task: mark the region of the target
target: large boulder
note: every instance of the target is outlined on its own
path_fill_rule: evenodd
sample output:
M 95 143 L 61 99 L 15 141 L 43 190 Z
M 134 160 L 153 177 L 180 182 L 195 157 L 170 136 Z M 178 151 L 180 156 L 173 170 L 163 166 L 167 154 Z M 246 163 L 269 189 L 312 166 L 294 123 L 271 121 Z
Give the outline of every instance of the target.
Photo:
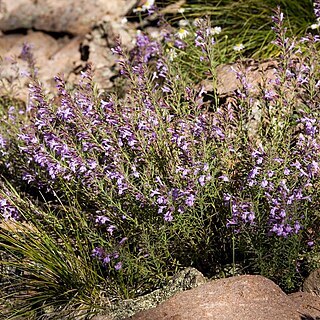
M 296 292 L 289 295 L 289 296 L 292 302 L 294 302 L 297 306 L 297 310 L 301 317 L 301 320 L 319 320 L 320 312 L 320 298 L 315 296 L 310 293 L 304 292 Z
M 317 269 L 310 273 L 310 274 L 304 282 L 303 285 L 303 291 L 306 292 L 310 293 L 313 295 L 315 295 L 320 296 L 320 269 Z
M 1 69 L 0 70 L 2 81 L 0 89 L 0 95 L 3 95 L 8 88 L 14 88 L 16 98 L 26 101 L 28 94 L 28 86 L 29 80 L 27 76 L 29 70 L 27 62 L 21 59 L 21 55 L 24 43 L 28 44 L 34 57 L 35 64 L 38 71 L 37 76 L 45 86 L 50 88 L 54 87 L 53 78 L 57 73 L 62 73 L 68 76 L 76 66 L 81 63 L 79 48 L 81 40 L 78 36 L 69 41 L 62 40 L 58 41 L 45 33 L 29 31 L 27 35 L 20 34 L 18 35 L 7 35 L 0 38 L 0 57 L 2 57 Z
M 104 17 L 110 17 L 110 20 L 114 20 L 125 15 L 137 1 L 132 0 L 56 0 L 1 0 L 2 9 L 0 15 L 0 30 L 5 31 L 15 30 L 23 28 L 28 29 L 33 29 L 52 32 L 63 32 L 75 35 L 83 35 L 89 32 L 93 25 Z
M 0 74 L 2 81 L 0 88 L 0 96 L 9 91 L 10 87 L 15 88 L 14 96 L 22 101 L 26 101 L 28 94 L 28 85 L 29 79 L 20 75 L 26 74 L 28 70 L 28 64 L 20 58 L 24 42 L 30 46 L 38 72 L 37 76 L 47 89 L 54 92 L 55 86 L 54 77 L 58 74 L 63 74 L 66 81 L 70 83 L 78 83 L 80 72 L 86 67 L 87 63 L 92 63 L 95 70 L 95 75 L 94 80 L 100 89 L 110 89 L 113 85 L 111 78 L 118 74 L 116 63 L 117 57 L 110 51 L 116 44 L 115 40 L 119 35 L 124 46 L 128 48 L 132 47 L 133 40 L 136 34 L 133 29 L 131 29 L 117 21 L 112 21 L 102 20 L 95 25 L 85 36 L 75 36 L 70 38 L 66 36 L 57 39 L 48 34 L 29 30 L 26 34 L 12 34 L 0 36 L 0 59 L 2 58 L 0 65 Z
M 138 320 L 194 320 L 196 319 L 209 320 L 291 320 L 312 319 L 300 305 L 288 296 L 274 283 L 270 280 L 260 276 L 247 275 L 211 281 L 189 291 L 185 291 L 177 294 L 155 308 L 140 312 L 127 319 Z M 320 310 L 312 314 L 320 317 Z

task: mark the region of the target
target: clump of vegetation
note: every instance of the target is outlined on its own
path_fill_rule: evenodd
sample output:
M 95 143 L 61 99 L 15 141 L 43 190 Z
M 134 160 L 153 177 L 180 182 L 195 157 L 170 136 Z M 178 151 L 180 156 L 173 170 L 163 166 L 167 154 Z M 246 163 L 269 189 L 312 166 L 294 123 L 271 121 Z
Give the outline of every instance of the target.
M 222 27 L 224 37 L 226 54 L 224 58 L 232 60 L 236 58 L 232 49 L 237 43 L 245 43 L 245 55 L 255 58 L 269 58 L 272 56 L 276 56 L 280 53 L 277 47 L 272 44 L 274 38 L 274 34 L 271 30 L 271 24 L 270 17 L 275 7 L 280 6 L 286 17 L 285 21 L 289 36 L 296 36 L 300 37 L 314 29 L 318 28 L 318 22 L 313 9 L 313 2 L 309 0 L 303 0 L 299 1 L 291 0 L 283 0 L 279 1 L 269 0 L 242 0 L 238 1 L 228 0 L 187 0 L 175 16 L 170 17 L 172 22 L 176 23 L 179 19 L 191 21 L 200 17 L 209 16 L 216 26 Z
M 278 48 L 279 58 L 274 79 L 267 80 L 258 97 L 252 95 L 245 73 L 236 73 L 242 85 L 235 94 L 233 103 L 222 104 L 217 93 L 205 104 L 202 90 L 195 85 L 195 78 L 186 73 L 183 64 L 191 64 L 216 83 L 217 52 L 223 52 L 222 42 L 216 41 L 222 31 L 207 20 L 197 20 L 194 25 L 174 32 L 169 25 L 164 26 L 161 39 L 155 40 L 143 32 L 138 34 L 135 48 L 129 54 L 118 44 L 112 51 L 119 56 L 120 73 L 127 80 L 128 90 L 123 99 L 113 95 L 105 96 L 94 87 L 92 66 L 88 65 L 75 89 L 70 93 L 61 75 L 55 78 L 59 95 L 53 99 L 46 94 L 38 80 L 30 50 L 24 49 L 31 71 L 30 100 L 27 106 L 1 107 L 0 146 L 0 166 L 1 170 L 0 209 L 3 219 L 0 229 L 1 278 L 2 285 L 0 297 L 7 302 L 7 318 L 31 317 L 36 318 L 84 317 L 122 299 L 135 298 L 162 286 L 181 268 L 195 267 L 209 277 L 226 274 L 231 264 L 231 274 L 240 273 L 262 274 L 274 280 L 289 292 L 298 288 L 306 272 L 320 263 L 312 258 L 319 249 L 319 137 L 320 119 L 318 111 L 320 81 L 318 35 L 308 34 L 300 39 L 288 37 L 283 13 L 278 8 L 273 17 L 274 45 Z M 252 120 L 250 115 L 257 107 L 258 124 L 255 135 L 251 135 Z M 240 56 L 246 43 L 232 48 Z M 315 4 L 315 15 L 320 18 L 319 3 Z

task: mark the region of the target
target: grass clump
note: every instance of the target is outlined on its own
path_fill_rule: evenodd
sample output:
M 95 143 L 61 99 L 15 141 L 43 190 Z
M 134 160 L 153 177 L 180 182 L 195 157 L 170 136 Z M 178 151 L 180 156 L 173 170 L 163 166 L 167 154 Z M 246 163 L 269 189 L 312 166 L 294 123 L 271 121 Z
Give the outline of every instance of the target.
M 237 71 L 236 76 L 243 85 L 235 92 L 233 103 L 223 103 L 217 92 L 206 102 L 193 77 L 182 68 L 183 62 L 199 70 L 216 84 L 216 49 L 219 53 L 218 30 L 204 19 L 191 28 L 175 32 L 165 25 L 162 40 L 152 40 L 145 32 L 138 35 L 135 49 L 127 54 L 119 42 L 113 51 L 119 58 L 120 73 L 127 81 L 128 89 L 124 99 L 114 95 L 104 96 L 94 87 L 92 68 L 89 64 L 75 90 L 69 91 L 61 75 L 56 77 L 58 96 L 50 99 L 36 79 L 36 73 L 31 71 L 30 101 L 26 108 L 14 113 L 7 107 L 0 111 L 6 115 L 1 119 L 0 154 L 1 180 L 0 211 L 5 221 L 0 229 L 0 253 L 8 259 L 1 262 L 4 284 L 0 297 L 9 300 L 12 318 L 27 315 L 37 318 L 85 317 L 103 307 L 98 299 L 103 292 L 108 303 L 138 297 L 162 286 L 182 267 L 195 267 L 209 277 L 242 273 L 262 274 L 274 280 L 288 292 L 298 288 L 305 274 L 320 263 L 313 258 L 318 251 L 319 231 L 318 181 L 319 175 L 319 71 L 318 36 L 309 34 L 299 40 L 288 37 L 282 12 L 278 8 L 273 17 L 274 45 L 278 47 L 279 57 L 273 79 L 267 79 L 258 96 L 251 91 L 245 72 Z M 29 52 L 30 68 L 36 68 Z
M 214 22 L 214 26 L 218 26 L 222 28 L 223 32 L 223 36 L 227 38 L 225 41 L 226 58 L 233 60 L 236 58 L 233 51 L 233 47 L 240 43 L 245 44 L 245 55 L 255 58 L 268 58 L 279 55 L 279 49 L 271 43 L 274 39 L 274 34 L 271 30 L 271 24 L 270 17 L 275 7 L 280 6 L 286 17 L 286 24 L 289 36 L 295 36 L 300 37 L 311 30 L 312 24 L 316 28 L 317 21 L 313 8 L 313 2 L 308 0 L 297 1 L 293 0 L 284 0 L 280 1 L 266 0 L 242 0 L 238 1 L 226 0 L 208 1 L 204 0 L 186 1 L 186 3 L 172 19 L 175 23 L 179 19 L 191 21 L 200 17 L 207 16 Z

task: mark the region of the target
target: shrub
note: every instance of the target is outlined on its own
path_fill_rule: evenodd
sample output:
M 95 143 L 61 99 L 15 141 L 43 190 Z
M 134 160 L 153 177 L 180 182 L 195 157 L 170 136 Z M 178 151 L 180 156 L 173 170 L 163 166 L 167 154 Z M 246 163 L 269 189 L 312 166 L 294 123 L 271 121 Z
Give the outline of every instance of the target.
M 208 104 L 203 101 L 203 90 L 198 89 L 181 67 L 182 61 L 193 61 L 189 54 L 194 51 L 199 59 L 194 67 L 216 80 L 214 52 L 216 48 L 215 34 L 208 21 L 198 21 L 196 28 L 173 34 L 166 25 L 161 42 L 154 40 L 144 33 L 138 35 L 135 49 L 127 55 L 119 43 L 113 50 L 119 57 L 120 72 L 127 80 L 128 90 L 123 100 L 113 95 L 104 96 L 94 87 L 92 66 L 88 65 L 75 91 L 68 91 L 61 75 L 56 77 L 58 96 L 51 100 L 33 75 L 29 103 L 21 118 L 10 114 L 2 120 L 0 146 L 1 158 L 0 165 L 3 170 L 0 211 L 5 219 L 14 220 L 23 231 L 1 228 L 0 251 L 10 257 L 4 266 L 18 267 L 18 274 L 7 280 L 15 298 L 25 297 L 24 287 L 32 289 L 27 301 L 30 305 L 19 306 L 19 300 L 12 300 L 20 313 L 37 311 L 39 316 L 49 306 L 53 306 L 52 316 L 61 309 L 72 310 L 81 303 L 90 307 L 97 294 L 95 283 L 112 300 L 137 297 L 162 285 L 181 267 L 194 266 L 209 276 L 214 276 L 232 264 L 233 271 L 259 273 L 272 278 L 288 291 L 296 289 L 307 269 L 320 263 L 311 257 L 318 250 L 319 210 L 318 206 L 319 140 L 318 90 L 319 84 L 319 56 L 316 47 L 319 37 L 309 34 L 300 40 L 288 38 L 282 12 L 278 9 L 273 18 L 275 41 L 280 57 L 274 79 L 262 87 L 258 98 L 252 94 L 244 72 L 237 74 L 243 86 L 236 93 L 234 103 L 223 104 L 216 93 Z M 253 110 L 259 106 L 257 130 L 251 135 Z M 21 265 L 20 256 L 30 262 Z M 44 274 L 35 275 L 39 267 Z M 12 188 L 5 180 L 10 177 Z

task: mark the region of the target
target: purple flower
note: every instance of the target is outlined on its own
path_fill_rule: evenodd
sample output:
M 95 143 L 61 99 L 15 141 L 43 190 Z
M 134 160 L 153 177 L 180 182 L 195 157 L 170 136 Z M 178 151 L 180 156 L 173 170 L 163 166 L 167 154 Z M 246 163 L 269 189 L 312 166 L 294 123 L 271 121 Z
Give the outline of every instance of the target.
M 164 220 L 168 222 L 171 222 L 173 219 L 172 213 L 169 209 L 169 212 L 168 210 L 164 216 Z
M 6 145 L 6 140 L 2 137 L 4 136 L 0 135 L 0 149 L 1 151 L 5 149 Z
M 104 249 L 101 248 L 101 247 L 97 247 L 93 249 L 92 254 L 93 257 L 96 257 L 100 259 L 103 259 L 104 255 L 105 257 L 105 253 Z
M 314 8 L 314 12 L 317 19 L 318 21 L 320 18 L 320 2 L 319 0 L 315 0 L 313 3 Z
M 111 255 L 107 254 L 103 259 L 103 263 L 106 265 L 106 264 L 110 263 L 111 259 Z
M 166 206 L 159 206 L 158 208 L 158 212 L 159 214 L 163 212 L 164 209 L 166 209 Z
M 220 177 L 218 178 L 223 180 L 221 181 L 228 182 L 230 181 L 228 177 L 226 175 L 225 175 L 218 176 Z
M 64 121 L 69 121 L 74 118 L 74 115 L 71 108 L 67 106 L 65 107 L 61 106 L 57 111 L 57 116 Z
M 307 242 L 307 244 L 309 247 L 313 247 L 314 245 L 314 241 L 311 240 Z
M 160 195 L 160 193 L 158 189 L 154 189 L 156 190 L 151 190 L 151 192 L 149 196 L 152 197 L 154 197 L 156 195 Z
M 269 178 L 273 177 L 274 173 L 274 171 L 270 170 L 269 171 L 268 169 L 267 174 Z
M 122 269 L 122 262 L 120 261 L 117 263 L 116 263 L 114 267 L 116 271 L 120 271 L 118 270 Z
M 284 175 L 290 175 L 290 170 L 287 168 L 285 168 L 284 171 Z
M 16 207 L 11 205 L 7 199 L 3 198 L 1 199 L 0 197 L 0 212 L 5 219 L 6 220 L 10 219 L 17 220 L 19 219 L 19 215 L 18 210 Z
M 278 95 L 272 90 L 265 90 L 264 94 L 264 98 L 265 100 L 270 102 L 271 101 L 272 101 L 278 97 Z
M 22 60 L 26 61 L 31 72 L 31 77 L 35 79 L 38 71 L 36 67 L 35 60 L 34 56 L 32 52 L 32 45 L 31 45 L 27 43 L 23 43 L 22 51 L 21 52 L 19 56 Z M 1 3 L 0 5 L 1 7 Z
M 119 253 L 118 252 L 114 252 L 112 255 L 112 256 L 114 259 L 118 259 L 119 257 Z
M 124 181 L 123 183 L 124 178 L 122 177 L 121 177 L 117 179 L 118 193 L 120 195 L 122 195 L 128 188 L 127 184 Z
M 261 187 L 263 188 L 267 187 L 268 183 L 269 182 L 265 179 L 263 179 L 261 183 Z
M 187 199 L 186 198 L 185 204 L 190 207 L 194 205 L 195 197 L 193 194 L 190 194 Z
M 108 217 L 104 216 L 100 216 L 102 215 L 98 216 L 97 217 L 95 220 L 95 222 L 101 225 L 106 223 L 111 221 L 110 220 Z
M 171 93 L 171 89 L 167 86 L 162 86 L 162 88 L 161 88 L 164 93 Z
M 115 47 L 111 48 L 112 53 L 117 55 L 122 56 L 123 54 L 123 52 L 119 39 L 117 41 L 117 45 Z
M 205 180 L 206 176 L 205 175 L 201 175 L 198 179 L 200 185 L 203 186 L 205 185 Z
M 250 225 L 255 223 L 254 222 L 255 218 L 255 214 L 253 210 L 253 206 L 251 202 L 246 201 L 242 201 L 241 199 L 233 197 L 231 200 L 231 219 L 227 219 L 227 226 L 234 226 L 238 225 L 240 226 L 243 224 L 249 223 Z
M 279 213 L 279 218 L 280 216 L 283 220 L 286 216 L 286 211 L 283 209 L 281 209 Z
M 131 166 L 132 171 L 132 175 L 137 178 L 140 176 L 139 172 L 137 170 L 136 166 L 134 165 Z
M 159 205 L 164 204 L 168 203 L 167 202 L 167 199 L 163 196 L 161 196 L 157 198 L 157 202 Z
M 119 245 L 123 245 L 128 239 L 129 238 L 125 237 L 123 238 L 119 241 Z
M 179 189 L 175 188 L 174 187 L 171 191 L 171 193 L 173 201 L 175 201 L 179 198 L 180 194 L 180 193 Z
M 228 194 L 224 194 L 223 196 L 223 200 L 226 202 L 229 202 L 232 198 L 232 196 L 231 195 L 227 193 Z
M 259 170 L 262 168 L 258 167 L 254 167 L 250 172 L 248 176 L 249 179 L 253 179 L 254 178 L 259 174 Z
M 108 231 L 110 235 L 113 235 L 113 233 L 116 228 L 116 226 L 112 225 L 111 225 L 107 228 L 107 232 Z
M 297 221 L 295 221 L 294 226 L 294 232 L 297 233 L 300 231 L 301 227 L 300 223 Z

